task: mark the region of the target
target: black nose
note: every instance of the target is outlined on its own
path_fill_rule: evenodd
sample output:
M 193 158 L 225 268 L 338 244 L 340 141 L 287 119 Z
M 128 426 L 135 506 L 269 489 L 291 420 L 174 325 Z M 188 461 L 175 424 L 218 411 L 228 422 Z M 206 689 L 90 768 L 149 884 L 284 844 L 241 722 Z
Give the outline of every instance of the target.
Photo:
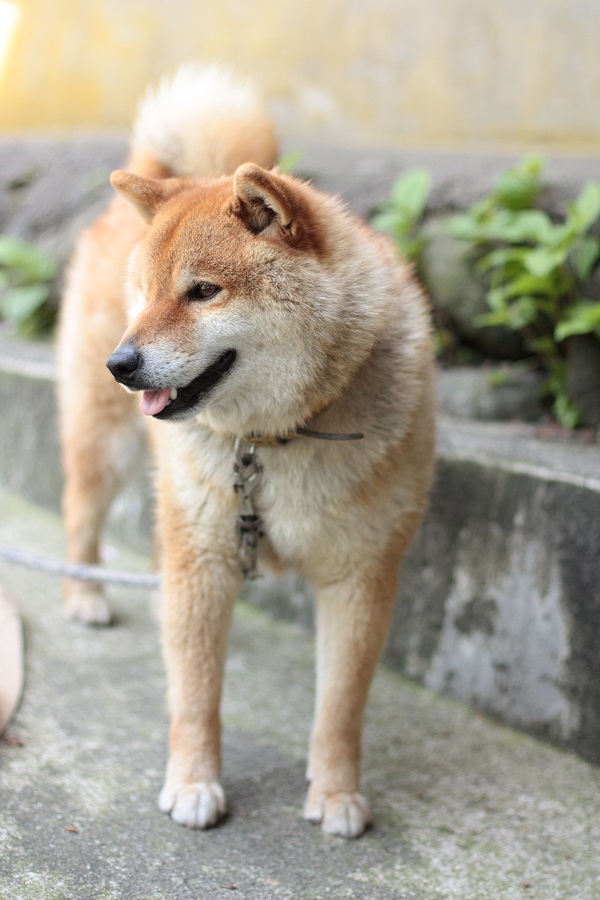
M 129 384 L 141 361 L 141 355 L 132 342 L 127 343 L 118 347 L 108 359 L 106 365 L 117 381 L 125 384 Z

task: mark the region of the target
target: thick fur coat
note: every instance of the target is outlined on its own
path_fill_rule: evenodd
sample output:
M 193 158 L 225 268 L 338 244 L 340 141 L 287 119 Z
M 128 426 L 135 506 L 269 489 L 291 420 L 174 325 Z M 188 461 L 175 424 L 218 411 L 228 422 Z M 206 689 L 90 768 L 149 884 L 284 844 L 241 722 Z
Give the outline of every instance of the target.
M 360 732 L 369 686 L 389 629 L 400 565 L 424 513 L 432 474 L 434 442 L 433 372 L 427 302 L 411 268 L 398 260 L 390 240 L 374 233 L 338 200 L 276 170 L 277 149 L 272 125 L 253 90 L 222 71 L 188 66 L 145 98 L 135 123 L 128 168 L 111 179 L 118 194 L 107 213 L 82 236 L 72 264 L 64 302 L 59 345 L 61 427 L 66 478 L 65 513 L 71 561 L 97 562 L 99 535 L 109 504 L 136 460 L 145 412 L 157 461 L 158 526 L 162 583 L 162 633 L 169 688 L 170 758 L 159 807 L 178 822 L 201 829 L 215 824 L 226 812 L 221 784 L 219 705 L 227 634 L 233 603 L 242 583 L 238 522 L 240 499 L 233 490 L 235 441 L 254 449 L 263 471 L 253 500 L 264 531 L 259 543 L 259 563 L 296 568 L 314 587 L 317 615 L 317 701 L 309 757 L 305 817 L 344 837 L 359 836 L 371 820 L 368 804 L 359 791 Z M 95 624 L 109 621 L 109 610 L 99 588 L 70 583 L 66 600 L 69 615 Z M 297 434 L 299 429 L 338 434 L 363 433 L 362 440 L 332 441 Z

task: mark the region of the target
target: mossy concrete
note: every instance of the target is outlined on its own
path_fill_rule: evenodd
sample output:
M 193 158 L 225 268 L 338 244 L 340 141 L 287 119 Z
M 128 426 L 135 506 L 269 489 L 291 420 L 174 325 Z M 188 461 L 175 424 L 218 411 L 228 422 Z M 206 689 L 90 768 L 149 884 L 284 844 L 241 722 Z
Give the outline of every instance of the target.
M 0 563 L 0 583 L 17 596 L 26 634 L 26 686 L 22 705 L 9 730 L 10 742 L 0 741 L 0 897 L 5 900 L 93 900 L 124 897 L 151 900 L 198 898 L 374 898 L 378 900 L 481 900 L 528 897 L 543 900 L 588 900 L 600 892 L 600 771 L 577 758 L 511 730 L 386 670 L 379 670 L 372 691 L 365 729 L 363 787 L 372 800 L 377 825 L 356 843 L 328 837 L 301 819 L 306 748 L 312 711 L 313 649 L 311 637 L 299 627 L 273 621 L 242 601 L 237 607 L 228 659 L 224 705 L 224 781 L 232 814 L 222 826 L 203 834 L 178 827 L 156 809 L 165 760 L 167 728 L 163 674 L 156 623 L 156 599 L 138 590 L 112 594 L 118 624 L 111 629 L 86 629 L 67 623 L 60 611 L 60 580 Z M 46 554 L 61 554 L 65 538 L 56 515 L 1 492 L 0 543 L 15 542 Z M 111 547 L 106 552 L 120 565 L 141 569 L 147 561 Z

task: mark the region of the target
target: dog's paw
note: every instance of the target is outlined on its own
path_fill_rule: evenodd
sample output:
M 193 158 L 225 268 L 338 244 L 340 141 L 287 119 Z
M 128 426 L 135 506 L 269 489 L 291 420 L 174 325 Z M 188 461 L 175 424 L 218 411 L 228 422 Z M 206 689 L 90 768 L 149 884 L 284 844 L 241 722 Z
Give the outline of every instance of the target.
M 372 822 L 372 818 L 368 803 L 364 796 L 356 792 L 343 792 L 327 793 L 310 789 L 304 809 L 304 818 L 312 822 L 321 824 L 322 829 L 325 833 L 346 838 L 355 838 L 360 836 Z
M 96 585 L 78 584 L 69 589 L 65 602 L 65 610 L 68 617 L 87 625 L 96 626 L 105 626 L 110 624 L 111 620 L 110 608 L 100 589 Z
M 206 829 L 215 825 L 226 815 L 226 805 L 224 793 L 220 784 L 216 782 L 197 782 L 174 785 L 165 784 L 159 798 L 159 807 L 162 812 L 170 814 L 172 819 L 177 823 L 191 828 Z

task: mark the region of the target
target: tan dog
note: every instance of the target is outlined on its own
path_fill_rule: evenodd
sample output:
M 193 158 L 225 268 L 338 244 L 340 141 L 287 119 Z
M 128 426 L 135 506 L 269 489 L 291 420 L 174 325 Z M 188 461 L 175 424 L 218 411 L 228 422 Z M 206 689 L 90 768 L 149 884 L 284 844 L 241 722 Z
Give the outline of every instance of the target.
M 60 394 L 66 483 L 65 510 L 71 561 L 97 562 L 99 532 L 110 501 L 137 454 L 138 405 L 151 421 L 156 458 L 163 603 L 162 625 L 171 714 L 170 759 L 159 807 L 181 823 L 202 829 L 215 824 L 226 812 L 220 780 L 220 700 L 225 649 L 232 608 L 258 541 L 259 561 L 294 567 L 309 579 L 315 591 L 317 614 L 317 699 L 308 770 L 311 781 L 304 815 L 330 833 L 352 838 L 362 833 L 370 820 L 368 804 L 359 792 L 360 733 L 369 686 L 389 629 L 400 564 L 424 512 L 431 479 L 434 436 L 433 371 L 426 300 L 409 267 L 397 262 L 391 241 L 370 231 L 338 202 L 296 179 L 271 169 L 277 156 L 272 126 L 252 91 L 220 71 L 186 67 L 143 102 L 135 128 L 129 172 L 116 172 L 111 181 L 121 196 L 81 240 L 69 277 L 60 338 Z M 70 585 L 66 606 L 72 616 L 97 624 L 109 620 L 105 601 L 97 588 Z M 351 440 L 323 440 L 303 430 L 345 437 Z M 118 388 L 103 364 L 109 353 L 108 367 L 129 393 Z

